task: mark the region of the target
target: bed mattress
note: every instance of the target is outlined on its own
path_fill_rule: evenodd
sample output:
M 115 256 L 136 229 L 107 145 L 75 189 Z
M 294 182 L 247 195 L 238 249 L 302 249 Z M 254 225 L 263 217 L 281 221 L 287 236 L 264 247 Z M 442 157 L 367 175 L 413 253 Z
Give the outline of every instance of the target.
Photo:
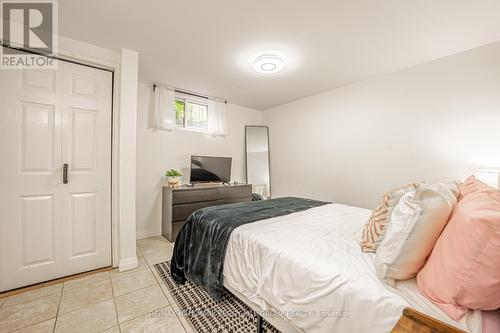
M 389 332 L 396 324 L 404 307 L 410 307 L 464 330 L 481 333 L 482 320 L 480 311 L 471 311 L 459 321 L 455 322 L 419 293 L 414 279 L 400 282 L 393 288 L 381 282 L 376 276 L 374 264 L 374 255 L 361 252 L 358 242 L 362 228 L 369 216 L 370 210 L 338 204 L 330 204 L 301 212 L 256 222 L 238 227 L 231 233 L 224 261 L 224 283 L 264 310 L 275 313 L 285 318 L 301 332 Z

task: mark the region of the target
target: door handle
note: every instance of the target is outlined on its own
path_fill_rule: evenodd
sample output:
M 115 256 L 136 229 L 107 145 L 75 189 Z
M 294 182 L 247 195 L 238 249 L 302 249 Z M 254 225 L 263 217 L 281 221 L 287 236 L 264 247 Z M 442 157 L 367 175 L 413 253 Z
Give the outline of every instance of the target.
M 68 164 L 63 164 L 63 184 L 67 184 L 68 182 Z

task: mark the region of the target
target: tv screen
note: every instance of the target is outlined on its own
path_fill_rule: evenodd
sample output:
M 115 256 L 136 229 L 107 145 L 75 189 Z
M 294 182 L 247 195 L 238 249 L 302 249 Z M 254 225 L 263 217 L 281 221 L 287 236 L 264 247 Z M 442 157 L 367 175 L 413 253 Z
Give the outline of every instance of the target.
M 230 182 L 231 172 L 231 168 L 232 158 L 228 157 L 219 157 L 197 156 L 191 156 L 191 166 L 190 181 L 191 183 L 202 182 Z

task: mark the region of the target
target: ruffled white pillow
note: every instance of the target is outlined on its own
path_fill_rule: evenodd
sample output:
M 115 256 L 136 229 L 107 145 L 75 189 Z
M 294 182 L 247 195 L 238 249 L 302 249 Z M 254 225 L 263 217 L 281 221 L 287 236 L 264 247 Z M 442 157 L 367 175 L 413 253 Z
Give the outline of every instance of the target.
M 439 236 L 444 228 L 453 209 L 457 202 L 458 188 L 459 182 L 446 184 L 440 183 L 431 185 L 423 184 L 416 189 L 405 194 L 394 208 L 391 215 L 391 221 L 386 230 L 385 236 L 377 250 L 375 261 L 377 276 L 393 286 L 395 280 L 403 280 L 413 278 L 423 266 L 426 259 L 430 254 Z

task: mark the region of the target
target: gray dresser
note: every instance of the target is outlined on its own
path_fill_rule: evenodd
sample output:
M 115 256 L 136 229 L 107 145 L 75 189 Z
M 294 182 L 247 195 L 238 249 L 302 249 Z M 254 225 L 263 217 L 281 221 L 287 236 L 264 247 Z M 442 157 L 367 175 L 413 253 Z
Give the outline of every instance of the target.
M 172 242 L 174 242 L 180 230 L 189 216 L 195 211 L 201 208 L 212 206 L 234 203 L 247 202 L 251 202 L 252 189 L 251 185 L 244 184 L 240 185 L 200 185 L 192 187 L 183 186 L 175 188 L 164 186 L 162 193 L 162 235 Z

